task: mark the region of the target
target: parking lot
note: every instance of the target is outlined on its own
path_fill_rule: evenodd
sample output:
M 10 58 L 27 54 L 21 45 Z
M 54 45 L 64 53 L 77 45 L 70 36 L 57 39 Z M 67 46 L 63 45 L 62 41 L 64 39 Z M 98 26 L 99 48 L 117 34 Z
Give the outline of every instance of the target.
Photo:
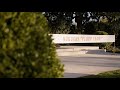
M 94 75 L 102 72 L 114 70 L 120 69 L 120 57 L 119 53 L 118 55 L 109 54 L 109 55 L 100 54 L 102 55 L 92 54 L 82 54 L 78 56 L 59 56 L 60 59 L 65 66 L 65 71 L 64 78 L 75 78 L 85 76 L 94 74 Z

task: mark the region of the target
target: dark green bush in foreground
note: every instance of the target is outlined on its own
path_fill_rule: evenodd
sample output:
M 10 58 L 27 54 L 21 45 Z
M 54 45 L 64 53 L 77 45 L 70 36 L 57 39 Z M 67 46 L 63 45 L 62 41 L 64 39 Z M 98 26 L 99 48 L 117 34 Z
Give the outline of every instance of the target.
M 63 75 L 63 66 L 59 60 L 56 56 L 56 53 L 55 46 L 52 42 L 51 36 L 48 35 L 48 33 L 47 29 L 48 29 L 46 20 L 42 14 L 41 13 L 29 12 L 0 12 L 0 78 L 55 78 L 62 77 Z

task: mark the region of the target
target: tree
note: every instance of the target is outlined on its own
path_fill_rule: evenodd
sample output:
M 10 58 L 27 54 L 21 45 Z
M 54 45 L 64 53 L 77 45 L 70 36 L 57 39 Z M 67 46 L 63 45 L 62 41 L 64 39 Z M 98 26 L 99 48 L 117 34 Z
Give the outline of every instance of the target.
M 60 21 L 60 23 L 57 27 L 55 31 L 54 29 L 54 33 L 52 30 L 52 33 L 57 34 L 66 34 L 70 33 L 70 25 L 68 25 L 67 26 L 66 21 L 62 20 L 64 21 Z
M 47 21 L 43 15 L 41 13 L 37 12 L 0 12 L 0 42 L 1 40 L 0 47 L 0 77 L 11 78 L 53 78 L 62 77 L 63 75 L 63 66 L 60 62 L 56 55 L 56 52 L 54 43 L 53 43 L 48 31 Z
M 119 22 L 120 18 L 120 12 L 98 12 L 99 20 L 99 26 L 100 24 L 99 28 L 100 27 L 105 26 L 101 29 L 105 29 L 103 30 L 109 33 L 107 34 L 116 34 L 117 35 L 119 30 L 119 26 L 120 20 Z M 102 25 L 103 26 L 101 26 L 101 25 Z
M 93 25 L 98 22 L 98 17 L 96 12 L 75 12 L 75 20 L 77 24 L 77 31 L 82 34 L 85 34 L 88 30 L 87 30 L 89 26 L 89 30 L 93 30 L 93 27 L 96 27 Z M 89 31 L 89 32 L 92 32 L 92 31 Z M 90 34 L 90 33 L 87 33 Z M 94 24 L 93 24 L 94 23 Z
M 72 20 L 73 16 L 72 12 L 45 12 L 45 14 L 44 14 L 48 21 L 48 24 L 51 29 L 50 28 L 50 32 L 55 34 L 58 33 L 69 33 L 70 31 L 70 27 L 72 23 Z
M 84 34 L 95 34 L 96 30 L 95 25 L 97 23 L 91 22 L 87 23 L 86 23 L 84 27 L 85 27 L 84 32 Z
M 76 25 L 72 25 L 70 28 L 70 34 L 78 34 L 77 30 L 77 26 Z
M 75 15 L 76 15 L 75 18 L 75 22 L 77 22 L 77 29 L 78 33 L 82 33 L 82 25 L 83 17 L 83 13 L 81 12 L 76 12 Z

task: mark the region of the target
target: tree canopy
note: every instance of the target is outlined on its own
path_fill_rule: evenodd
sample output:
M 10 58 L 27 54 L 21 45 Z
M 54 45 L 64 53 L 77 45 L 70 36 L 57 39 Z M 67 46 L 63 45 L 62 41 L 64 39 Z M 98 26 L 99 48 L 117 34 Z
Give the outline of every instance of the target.
M 116 40 L 117 40 L 119 35 L 120 29 L 120 12 L 45 12 L 45 17 L 46 15 L 49 25 L 50 28 L 51 26 L 51 32 L 53 33 L 57 33 L 54 31 L 58 31 L 62 33 L 63 33 L 63 30 L 65 34 L 66 33 L 68 33 L 72 34 L 70 33 L 79 34 L 93 34 L 97 32 L 98 31 L 104 31 L 108 33 L 109 34 L 115 34 L 116 36 Z M 73 18 L 77 24 L 75 26 L 72 22 Z M 62 28 L 63 27 L 66 27 L 66 29 Z M 68 31 L 69 32 L 65 32 L 67 29 Z M 57 29 L 59 28 L 61 27 L 61 28 L 62 29 Z
M 0 12 L 0 42 L 1 40 L 0 47 L 0 77 L 9 78 L 55 78 L 62 77 L 63 75 L 63 70 L 64 72 L 63 66 L 60 62 L 56 55 L 55 45 L 53 43 L 48 31 L 49 29 L 48 27 L 46 18 L 39 12 Z

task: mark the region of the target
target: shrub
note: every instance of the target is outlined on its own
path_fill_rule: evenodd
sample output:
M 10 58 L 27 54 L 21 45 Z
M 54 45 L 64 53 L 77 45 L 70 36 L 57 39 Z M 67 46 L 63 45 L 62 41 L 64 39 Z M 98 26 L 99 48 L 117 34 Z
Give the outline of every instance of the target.
M 96 44 L 99 45 L 100 49 L 105 49 L 103 48 L 109 49 L 112 43 L 111 42 L 108 42 L 104 43 Z M 104 31 L 97 31 L 96 34 L 99 35 L 108 35 L 108 33 Z
M 56 55 L 55 45 L 53 43 L 50 35 L 49 34 L 47 25 L 47 21 L 41 13 L 37 12 L 0 12 L 0 56 L 0 77 L 5 78 L 58 78 L 63 76 L 63 65 L 59 60 Z
M 112 47 L 114 48 L 111 50 L 113 53 L 120 53 L 120 49 L 116 47 Z
M 96 34 L 99 35 L 108 35 L 108 33 L 104 31 L 97 31 Z

